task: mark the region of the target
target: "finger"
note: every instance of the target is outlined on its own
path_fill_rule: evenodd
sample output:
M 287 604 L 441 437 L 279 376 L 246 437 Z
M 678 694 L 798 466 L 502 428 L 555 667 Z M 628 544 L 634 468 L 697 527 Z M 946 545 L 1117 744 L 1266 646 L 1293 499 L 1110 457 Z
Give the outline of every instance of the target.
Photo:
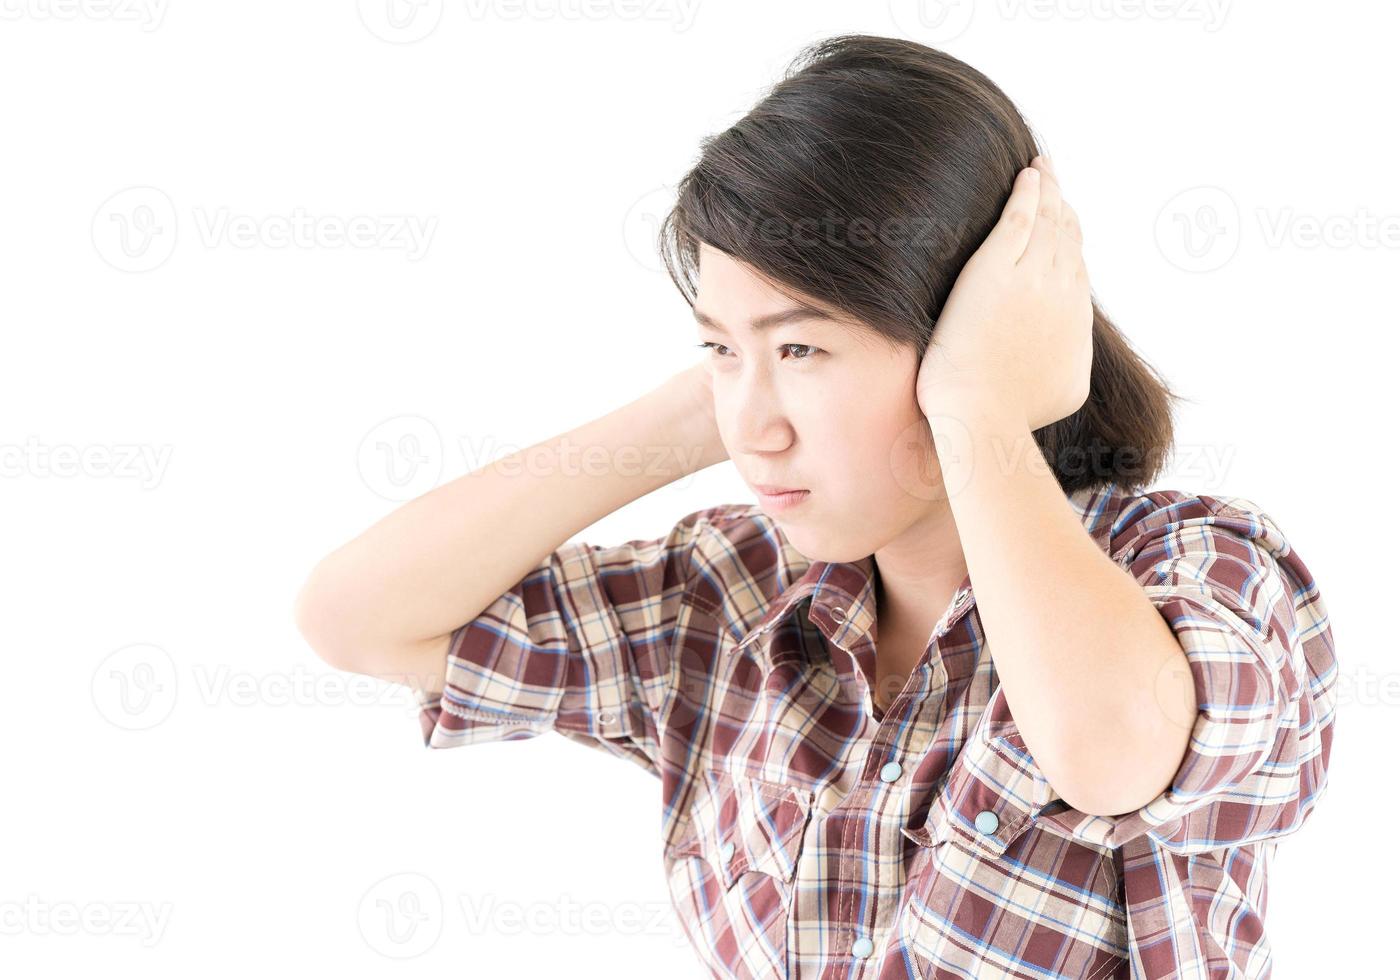
M 1052 268 L 1059 235 L 1058 223 L 1061 198 L 1058 183 L 1050 172 L 1042 156 L 1038 156 L 1031 162 L 1041 173 L 1041 190 L 1036 217 L 1027 247 L 1017 264 L 1029 264 L 1036 268 L 1047 269 Z
M 1077 216 L 1067 202 L 1062 201 L 1057 245 L 1053 263 L 1053 269 L 1066 275 L 1076 275 L 1083 266 L 1082 232 L 1080 228 Z
M 1082 246 L 1083 242 L 1083 231 L 1076 212 L 1067 201 L 1062 201 L 1060 219 L 1060 226 L 1063 233 L 1067 235 L 1076 243 Z
M 1064 187 L 1055 164 L 1049 156 L 1042 156 L 1047 172 L 1055 180 L 1057 187 L 1060 191 L 1062 198 L 1064 197 Z
M 1082 277 L 1084 272 L 1083 253 L 1083 231 L 1076 212 L 1064 196 L 1064 189 L 1053 161 L 1048 157 L 1044 160 L 1061 196 L 1059 222 L 1060 236 L 1058 240 L 1053 267 L 1075 272 L 1076 278 Z
M 1039 173 L 1034 167 L 1027 167 L 1018 172 L 1013 182 L 1011 193 L 997 223 L 989 234 L 982 247 L 1014 265 L 1024 252 L 1030 239 L 1035 220 L 1041 182 Z

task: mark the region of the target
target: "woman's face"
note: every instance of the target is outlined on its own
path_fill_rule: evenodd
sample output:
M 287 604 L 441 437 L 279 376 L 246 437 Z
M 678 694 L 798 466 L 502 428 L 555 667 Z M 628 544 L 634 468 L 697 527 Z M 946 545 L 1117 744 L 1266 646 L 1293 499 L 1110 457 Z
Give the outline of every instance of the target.
M 722 440 L 740 474 L 800 553 L 811 560 L 854 561 L 873 553 L 946 503 L 930 433 L 915 398 L 916 354 L 912 347 L 896 348 L 866 328 L 809 303 L 807 311 L 758 330 L 753 322 L 805 305 L 779 291 L 747 265 L 707 245 L 702 245 L 695 308 L 699 341 L 713 345 L 704 353 L 711 373 L 716 418 Z M 753 489 L 759 484 L 805 489 L 811 492 L 794 507 L 776 511 Z

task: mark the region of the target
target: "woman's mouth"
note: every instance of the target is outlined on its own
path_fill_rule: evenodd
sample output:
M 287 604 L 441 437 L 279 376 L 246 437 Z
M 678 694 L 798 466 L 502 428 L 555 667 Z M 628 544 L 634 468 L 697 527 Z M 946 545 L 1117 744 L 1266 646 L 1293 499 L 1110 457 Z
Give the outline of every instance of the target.
M 799 505 L 810 496 L 810 491 L 805 489 L 789 489 L 761 487 L 755 489 L 763 506 L 773 512 L 784 511 Z

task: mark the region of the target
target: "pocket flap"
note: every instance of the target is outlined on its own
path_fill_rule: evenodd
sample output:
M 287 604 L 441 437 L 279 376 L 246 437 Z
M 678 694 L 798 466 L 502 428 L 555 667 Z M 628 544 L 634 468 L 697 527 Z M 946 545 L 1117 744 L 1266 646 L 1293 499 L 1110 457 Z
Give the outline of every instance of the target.
M 1019 733 L 970 744 L 932 801 L 922 827 L 900 829 L 904 836 L 925 847 L 932 847 L 955 836 L 962 844 L 987 857 L 1000 857 L 1014 841 L 1031 828 L 1036 814 L 1051 801 L 1051 790 L 1031 758 Z
M 726 891 L 747 871 L 762 872 L 787 883 L 793 879 L 802 847 L 803 836 L 812 811 L 813 792 L 797 786 L 719 770 L 705 771 L 706 793 L 695 801 L 691 813 L 691 831 L 672 852 L 672 856 L 699 855 L 710 861 Z

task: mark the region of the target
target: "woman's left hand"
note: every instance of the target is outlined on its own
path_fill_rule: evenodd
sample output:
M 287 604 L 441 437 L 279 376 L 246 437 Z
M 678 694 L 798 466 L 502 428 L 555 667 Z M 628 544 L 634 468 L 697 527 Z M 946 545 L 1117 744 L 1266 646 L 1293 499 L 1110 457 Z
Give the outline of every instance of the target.
M 998 223 L 962 269 L 938 319 L 915 383 L 918 403 L 925 416 L 965 413 L 969 400 L 1025 423 L 1032 432 L 1076 412 L 1088 397 L 1092 351 L 1092 301 L 1082 253 L 1082 232 L 1075 212 L 1061 197 L 1059 184 L 1048 162 L 1039 156 L 1017 177 Z

